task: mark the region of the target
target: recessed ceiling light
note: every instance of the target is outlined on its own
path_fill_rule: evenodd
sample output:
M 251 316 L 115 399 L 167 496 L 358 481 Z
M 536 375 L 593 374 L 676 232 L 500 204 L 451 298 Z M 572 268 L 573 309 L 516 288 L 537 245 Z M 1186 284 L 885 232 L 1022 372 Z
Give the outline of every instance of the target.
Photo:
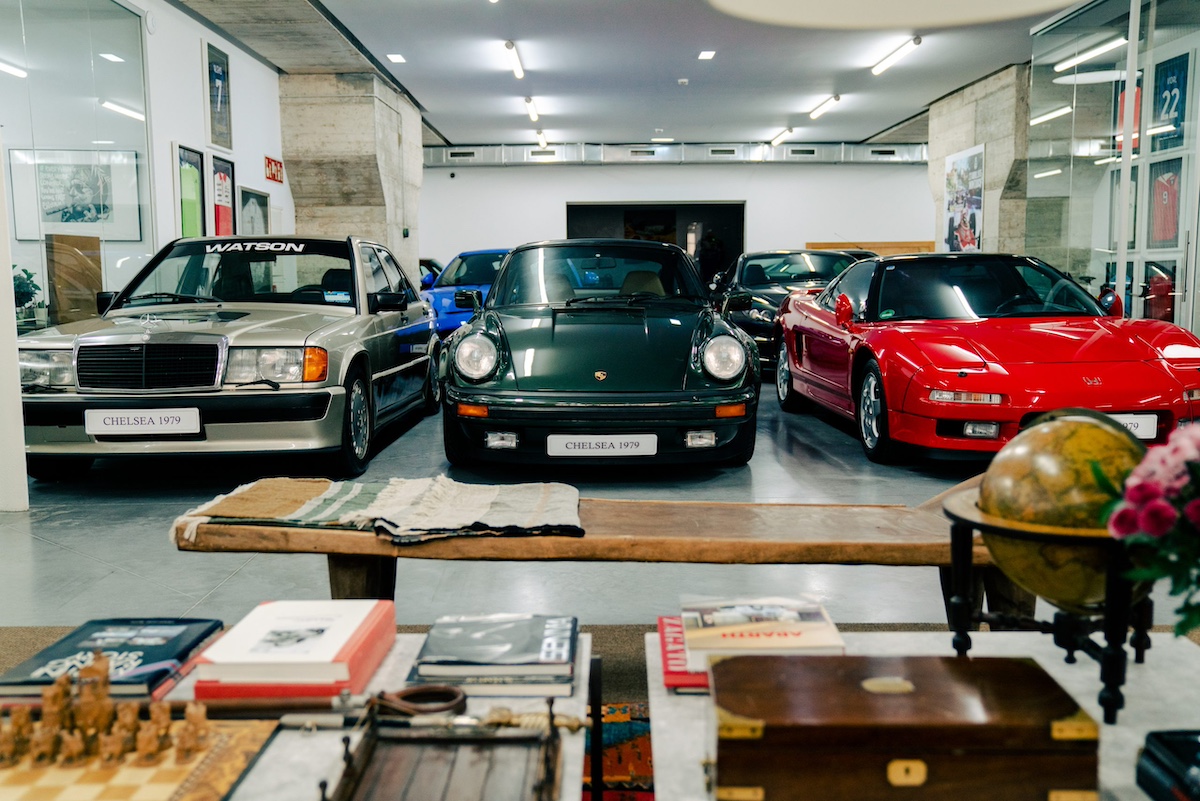
M 654 143 L 670 143 L 676 140 L 672 137 L 652 137 L 650 141 Z
M 783 142 L 786 137 L 794 130 L 790 127 L 783 130 L 770 141 L 771 147 L 776 147 Z
M 26 78 L 28 74 L 25 70 L 2 62 L 0 62 L 0 71 L 14 76 L 20 78 Z
M 700 60 L 710 60 L 715 57 L 716 51 L 712 50 L 704 50 L 699 53 L 698 58 Z
M 1127 43 L 1127 39 L 1123 37 L 1118 38 L 1092 48 L 1055 64 L 1053 68 L 1055 72 L 1062 72 L 1084 62 L 1120 47 Z
M 144 114 L 128 108 L 119 105 L 110 101 L 104 101 L 101 105 L 105 108 L 112 111 L 134 119 L 140 121 L 144 122 L 145 118 Z
M 823 101 L 810 112 L 810 118 L 817 119 L 828 111 L 840 101 L 840 95 L 835 94 Z
M 403 55 L 396 53 L 391 54 L 387 54 L 387 59 L 393 63 L 406 63 L 406 59 Z
M 111 62 L 118 63 L 123 63 L 124 59 L 114 54 L 110 53 L 99 53 L 99 56 Z
M 1034 126 L 1054 119 L 1072 113 L 1072 107 L 1068 105 L 1053 110 L 1033 118 L 1030 121 L 1030 126 Z
M 115 144 L 115 140 L 92 140 L 91 143 L 95 145 L 108 145 Z

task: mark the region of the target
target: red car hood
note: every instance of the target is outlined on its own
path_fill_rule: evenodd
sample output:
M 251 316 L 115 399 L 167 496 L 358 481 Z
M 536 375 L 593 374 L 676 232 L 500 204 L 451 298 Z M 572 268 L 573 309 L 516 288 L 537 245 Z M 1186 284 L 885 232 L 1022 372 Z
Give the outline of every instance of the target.
M 1164 358 L 1200 364 L 1200 340 L 1190 332 L 1172 324 L 1149 320 L 1127 320 L 1105 317 L 1088 317 L 1053 320 L 1004 318 L 973 321 L 936 321 L 902 326 L 901 331 L 933 365 L 945 368 L 980 366 L 984 363 L 1007 365 L 1038 364 L 1139 362 Z

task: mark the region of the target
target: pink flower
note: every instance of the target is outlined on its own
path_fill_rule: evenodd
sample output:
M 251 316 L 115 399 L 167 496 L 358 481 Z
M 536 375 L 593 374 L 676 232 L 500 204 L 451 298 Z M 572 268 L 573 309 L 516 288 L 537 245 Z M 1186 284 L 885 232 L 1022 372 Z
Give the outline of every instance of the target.
M 1108 524 L 1108 529 L 1114 538 L 1121 539 L 1138 533 L 1138 513 L 1134 508 L 1123 503 L 1110 517 Z
M 1161 537 L 1167 533 L 1173 528 L 1179 517 L 1178 511 L 1168 502 L 1162 499 L 1155 499 L 1146 504 L 1137 512 L 1137 520 L 1138 528 L 1144 533 L 1153 537 Z
M 1135 506 L 1140 506 L 1156 499 L 1161 498 L 1164 494 L 1163 488 L 1151 480 L 1145 480 L 1129 484 L 1125 490 L 1125 498 L 1127 502 Z
M 1200 528 L 1200 499 L 1194 499 L 1185 505 L 1183 511 L 1184 517 L 1195 527 Z

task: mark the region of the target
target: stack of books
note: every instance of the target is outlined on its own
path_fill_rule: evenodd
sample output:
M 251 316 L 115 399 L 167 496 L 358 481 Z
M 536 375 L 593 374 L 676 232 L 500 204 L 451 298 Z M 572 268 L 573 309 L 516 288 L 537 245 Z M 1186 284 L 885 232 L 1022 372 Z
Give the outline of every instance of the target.
M 109 662 L 110 694 L 120 699 L 161 699 L 197 664 L 198 655 L 213 638 L 219 635 L 223 625 L 221 620 L 189 618 L 107 618 L 90 620 L 25 661 L 0 676 L 0 701 L 7 703 L 40 703 L 42 691 L 62 675 L 77 676 L 80 669 L 91 664 L 98 649 Z
M 198 700 L 249 698 L 328 698 L 345 692 L 361 694 L 396 640 L 394 602 L 378 600 L 330 600 L 326 601 L 273 601 L 260 604 L 200 655 L 196 669 L 195 696 Z
M 844 641 L 824 607 L 814 600 L 771 596 L 724 598 L 685 596 L 682 600 L 680 617 L 661 617 L 658 621 L 664 685 L 673 692 L 707 692 L 709 685 L 710 660 L 732 656 L 755 655 L 845 655 Z
M 578 621 L 574 616 L 505 613 L 485 615 L 440 617 L 432 625 L 408 677 L 408 684 L 447 684 L 460 687 L 467 695 L 561 697 L 573 694 L 575 664 L 578 645 Z

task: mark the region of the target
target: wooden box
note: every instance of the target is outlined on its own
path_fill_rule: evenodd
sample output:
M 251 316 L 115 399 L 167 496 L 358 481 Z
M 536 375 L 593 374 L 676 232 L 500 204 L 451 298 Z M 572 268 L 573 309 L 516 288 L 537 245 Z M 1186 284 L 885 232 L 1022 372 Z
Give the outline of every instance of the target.
M 716 797 L 718 801 L 881 800 L 1093 801 L 1098 798 L 1098 726 L 1033 659 L 942 657 L 746 656 L 723 659 L 712 664 L 712 692 L 716 714 Z

